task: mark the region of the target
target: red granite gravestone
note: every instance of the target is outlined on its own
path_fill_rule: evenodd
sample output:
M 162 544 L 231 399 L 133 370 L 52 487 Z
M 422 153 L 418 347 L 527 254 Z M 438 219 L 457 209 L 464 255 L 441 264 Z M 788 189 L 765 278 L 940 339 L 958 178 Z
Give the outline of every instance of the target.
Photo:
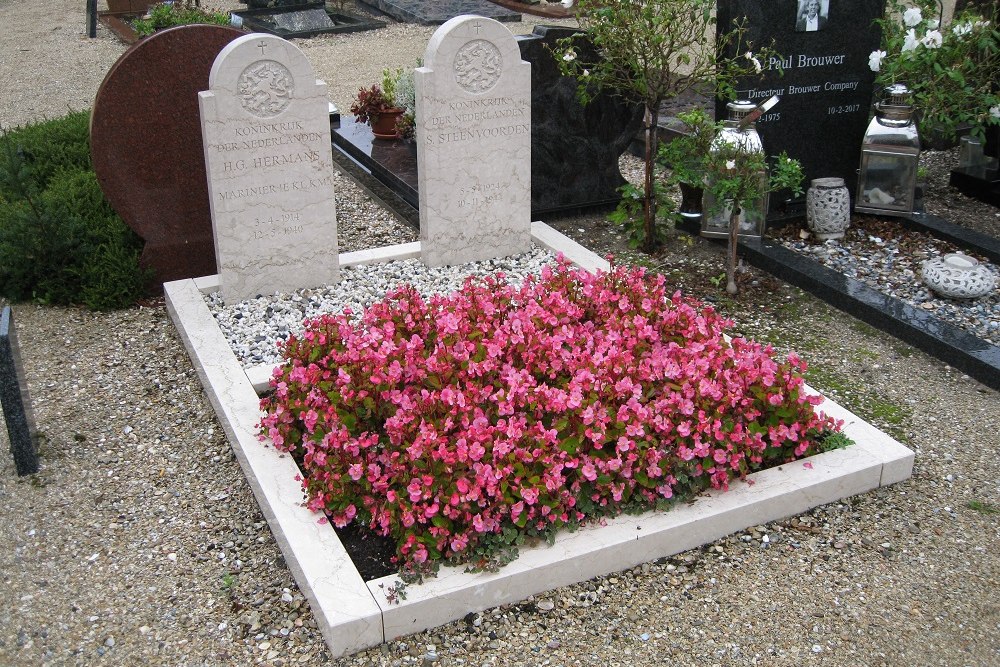
M 224 46 L 245 32 L 224 26 L 192 25 L 163 30 L 135 44 L 112 66 L 99 89 L 91 118 L 91 160 L 102 189 L 114 209 L 146 243 L 139 263 L 153 271 L 157 290 L 163 282 L 215 274 L 216 267 L 197 93 L 208 89 L 209 73 L 215 59 Z

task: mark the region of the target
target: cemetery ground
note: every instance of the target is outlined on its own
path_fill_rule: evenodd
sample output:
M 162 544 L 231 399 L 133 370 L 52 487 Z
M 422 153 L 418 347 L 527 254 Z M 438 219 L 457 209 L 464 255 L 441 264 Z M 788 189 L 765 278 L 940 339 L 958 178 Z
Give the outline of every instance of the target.
M 722 272 L 722 253 L 716 245 L 678 235 L 662 255 L 649 259 L 626 249 L 618 231 L 595 214 L 546 220 L 590 248 L 661 270 L 689 294 L 709 299 L 735 320 L 733 332 L 799 351 L 811 365 L 808 382 L 917 452 L 912 479 L 792 518 L 754 527 L 690 552 L 566 588 L 333 661 L 221 430 L 162 301 L 108 314 L 16 303 L 18 333 L 42 442 L 40 474 L 17 479 L 3 430 L 0 452 L 0 665 L 220 665 L 400 665 L 415 664 L 470 665 L 991 665 L 1000 662 L 1000 608 L 996 596 L 1000 572 L 1000 404 L 997 393 L 924 354 L 757 270 L 746 272 L 735 300 L 711 280 Z M 90 106 L 103 75 L 124 48 L 100 27 L 98 40 L 86 40 L 83 3 L 67 0 L 46 2 L 46 16 L 27 0 L 0 0 L 0 80 L 5 81 L 0 124 L 10 126 Z M 390 23 L 385 30 L 297 41 L 342 109 L 360 85 L 377 79 L 383 67 L 411 66 L 434 29 Z M 341 252 L 410 241 L 417 235 L 344 175 L 335 179 Z M 945 187 L 948 162 L 930 155 L 929 211 L 997 236 L 998 210 L 970 202 Z M 511 29 L 529 33 L 535 20 L 527 16 Z M 210 8 L 238 7 L 205 1 Z

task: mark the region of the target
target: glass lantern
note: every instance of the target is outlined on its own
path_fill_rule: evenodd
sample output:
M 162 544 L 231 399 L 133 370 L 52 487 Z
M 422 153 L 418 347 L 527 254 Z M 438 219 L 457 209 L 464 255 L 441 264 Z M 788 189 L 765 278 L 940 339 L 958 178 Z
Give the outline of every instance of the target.
M 712 143 L 710 151 L 717 152 L 726 147 L 735 147 L 748 154 L 763 154 L 764 150 L 754 122 L 748 122 L 747 116 L 758 107 L 752 101 L 738 100 L 727 104 L 728 118 Z M 717 201 L 710 191 L 710 181 L 706 186 L 703 198 L 703 211 L 700 234 L 709 238 L 729 238 L 731 201 L 717 207 Z M 764 232 L 769 196 L 765 194 L 750 205 L 742 208 L 738 220 L 738 236 L 742 238 L 761 238 Z M 768 177 L 766 171 L 760 170 L 761 187 L 759 191 L 767 193 Z M 708 179 L 714 178 L 709 174 Z
M 913 120 L 913 109 L 910 103 L 911 91 L 903 84 L 898 83 L 885 88 L 883 101 L 874 104 L 875 113 L 863 138 L 858 190 L 855 211 L 887 215 L 905 215 L 913 212 L 920 142 L 917 127 Z

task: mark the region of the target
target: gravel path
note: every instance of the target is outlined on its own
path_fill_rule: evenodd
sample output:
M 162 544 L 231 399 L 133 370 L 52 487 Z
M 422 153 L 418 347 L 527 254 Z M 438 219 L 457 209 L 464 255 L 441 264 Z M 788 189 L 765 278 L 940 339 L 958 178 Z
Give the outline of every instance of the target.
M 40 474 L 19 480 L 0 434 L 0 665 L 339 665 L 589 665 L 900 665 L 990 666 L 1000 664 L 1000 513 L 1000 402 L 996 391 L 764 274 L 748 271 L 741 299 L 732 302 L 705 280 L 722 269 L 716 244 L 678 241 L 651 262 L 686 289 L 713 299 L 736 320 L 735 331 L 799 350 L 813 366 L 809 381 L 917 450 L 913 479 L 793 518 L 760 526 L 657 563 L 561 589 L 340 660 L 332 660 L 222 433 L 174 328 L 161 305 L 105 314 L 19 303 L 15 315 L 37 421 L 45 437 Z M 82 0 L 0 0 L 0 125 L 16 124 L 89 106 L 104 72 L 124 49 L 102 29 L 97 40 L 86 40 Z M 374 79 L 383 66 L 404 66 L 420 54 L 431 29 L 394 25 L 383 31 L 298 42 L 343 106 L 357 87 Z M 414 234 L 343 176 L 337 185 L 342 247 L 346 250 L 414 239 Z M 601 251 L 612 249 L 628 259 L 617 232 L 594 216 L 549 221 Z M 996 208 L 972 206 L 968 215 L 995 225 Z

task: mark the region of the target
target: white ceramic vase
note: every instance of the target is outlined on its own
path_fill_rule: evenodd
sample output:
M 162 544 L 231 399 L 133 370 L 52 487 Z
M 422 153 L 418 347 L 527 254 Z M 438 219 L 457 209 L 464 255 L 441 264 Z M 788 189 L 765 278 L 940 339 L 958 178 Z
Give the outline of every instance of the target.
M 814 178 L 807 192 L 807 225 L 817 238 L 822 240 L 843 238 L 850 223 L 850 201 L 849 194 L 843 178 Z

